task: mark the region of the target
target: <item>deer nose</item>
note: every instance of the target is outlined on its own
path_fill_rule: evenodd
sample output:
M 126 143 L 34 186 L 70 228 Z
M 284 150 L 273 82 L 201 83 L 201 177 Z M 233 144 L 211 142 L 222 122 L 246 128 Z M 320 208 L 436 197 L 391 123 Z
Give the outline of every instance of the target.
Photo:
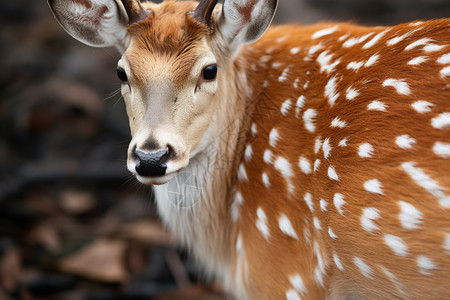
M 138 174 L 142 176 L 161 176 L 165 174 L 167 167 L 167 162 L 170 152 L 169 146 L 167 149 L 154 152 L 147 153 L 139 150 L 135 150 L 135 154 L 137 158 L 137 163 L 136 161 L 135 169 Z

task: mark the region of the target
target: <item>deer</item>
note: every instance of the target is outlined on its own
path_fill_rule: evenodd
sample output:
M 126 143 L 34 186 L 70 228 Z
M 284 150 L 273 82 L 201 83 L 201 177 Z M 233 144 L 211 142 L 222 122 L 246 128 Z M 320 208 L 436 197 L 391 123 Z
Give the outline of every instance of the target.
M 89 46 L 117 48 L 121 55 L 116 70 L 129 119 L 131 139 L 128 149 L 127 168 L 141 184 L 153 186 L 157 208 L 163 222 L 183 242 L 205 275 L 222 281 L 229 297 L 238 299 L 450 299 L 450 19 L 419 21 L 388 27 L 368 27 L 350 23 L 321 23 L 313 25 L 271 25 L 278 0 L 225 0 L 221 5 L 217 0 L 146 2 L 135 0 L 47 0 L 56 19 L 70 35 Z

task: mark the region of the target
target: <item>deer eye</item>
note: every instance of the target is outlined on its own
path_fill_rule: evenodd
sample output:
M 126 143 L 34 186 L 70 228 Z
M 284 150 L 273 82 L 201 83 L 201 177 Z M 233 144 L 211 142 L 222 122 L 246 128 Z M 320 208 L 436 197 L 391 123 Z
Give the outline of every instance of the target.
M 213 64 L 208 66 L 203 69 L 202 74 L 203 79 L 207 81 L 210 81 L 215 79 L 217 74 L 217 65 Z
M 127 75 L 124 69 L 119 67 L 119 68 L 116 69 L 116 73 L 118 77 L 121 81 L 126 82 L 128 80 Z

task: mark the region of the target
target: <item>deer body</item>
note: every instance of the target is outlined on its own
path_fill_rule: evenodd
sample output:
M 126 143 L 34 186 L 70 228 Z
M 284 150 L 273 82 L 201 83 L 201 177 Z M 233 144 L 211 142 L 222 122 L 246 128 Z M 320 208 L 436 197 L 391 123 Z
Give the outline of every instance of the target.
M 128 166 L 141 182 L 154 185 L 158 210 L 165 224 L 182 239 L 208 273 L 223 280 L 228 290 L 238 299 L 450 299 L 450 80 L 450 19 L 373 28 L 344 24 L 273 27 L 251 45 L 240 45 L 257 39 L 271 20 L 276 5 L 255 0 L 241 3 L 226 0 L 221 12 L 203 0 L 199 10 L 193 2 L 144 3 L 149 16 L 145 18 L 136 3 L 116 1 L 119 18 L 127 11 L 129 23 L 125 42 L 111 43 L 126 52 L 118 66 L 128 75 L 122 89 L 126 102 L 133 139 L 130 145 Z M 71 24 L 84 24 L 71 14 L 67 24 L 61 16 L 70 13 L 49 2 L 59 20 L 70 33 L 85 42 L 94 40 L 72 30 Z M 93 16 L 102 20 L 105 5 L 102 1 L 75 0 L 77 4 L 95 12 Z M 155 153 L 156 160 L 169 159 L 148 169 L 138 165 Z M 217 63 L 217 78 L 212 79 L 204 70 Z M 115 38 L 100 34 L 101 46 Z

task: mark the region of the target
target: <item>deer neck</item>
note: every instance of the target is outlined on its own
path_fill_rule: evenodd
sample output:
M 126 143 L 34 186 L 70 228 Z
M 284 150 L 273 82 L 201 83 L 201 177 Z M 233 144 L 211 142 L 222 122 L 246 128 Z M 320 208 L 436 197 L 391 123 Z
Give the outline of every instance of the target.
M 154 187 L 158 210 L 164 222 L 169 228 L 188 248 L 209 275 L 225 279 L 232 265 L 235 235 L 235 229 L 230 217 L 230 208 L 234 192 L 235 174 L 241 159 L 250 122 L 250 116 L 248 104 L 251 95 L 248 91 L 244 57 L 238 57 L 221 76 L 221 84 L 212 101 L 217 101 L 217 106 L 210 125 L 196 149 L 192 152 L 189 165 L 167 184 Z M 222 274 L 214 274 L 218 269 Z

